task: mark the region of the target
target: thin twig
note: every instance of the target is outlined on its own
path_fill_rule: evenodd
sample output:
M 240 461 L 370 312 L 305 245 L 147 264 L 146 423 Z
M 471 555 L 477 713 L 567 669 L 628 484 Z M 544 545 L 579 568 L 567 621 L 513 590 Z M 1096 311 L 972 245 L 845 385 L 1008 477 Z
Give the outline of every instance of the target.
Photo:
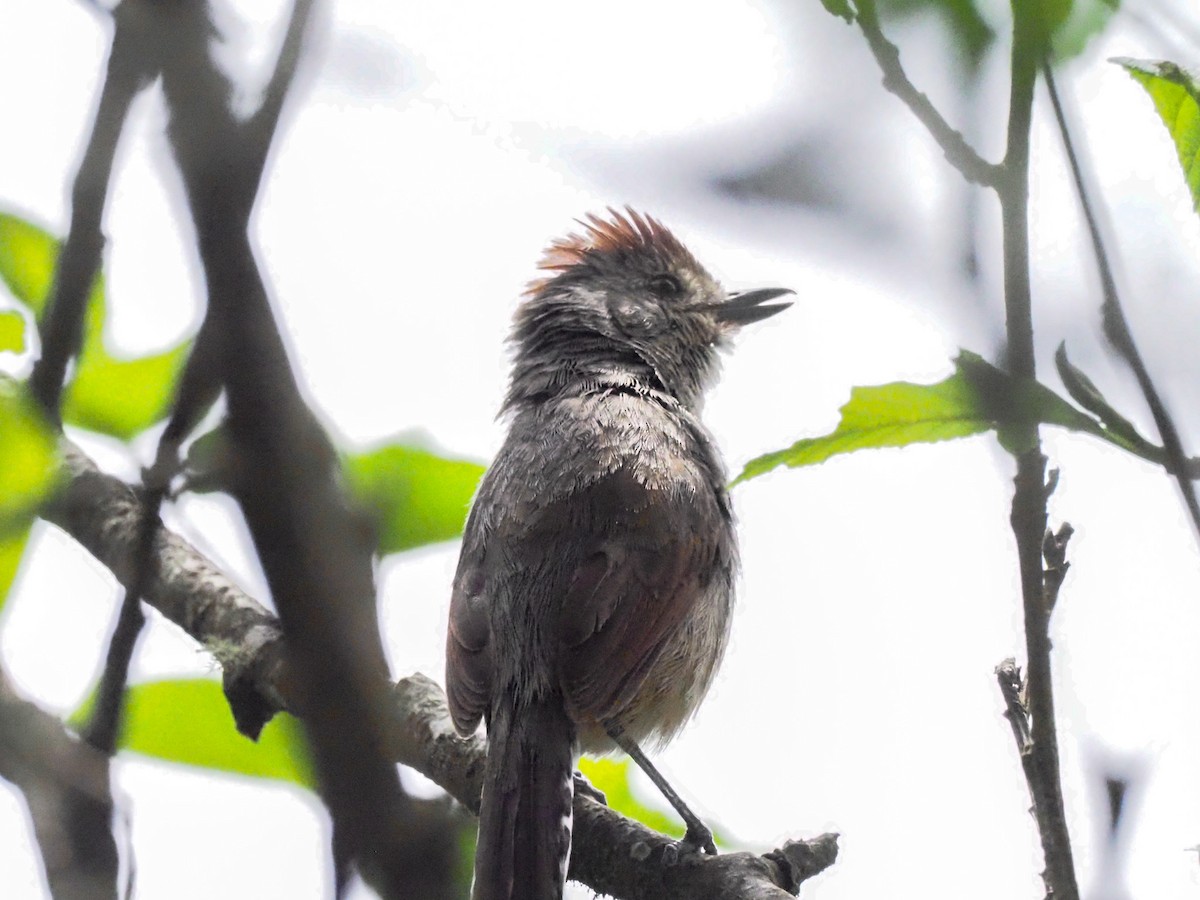
M 39 325 L 43 348 L 30 376 L 30 391 L 51 421 L 57 421 L 67 367 L 81 347 L 88 298 L 99 271 L 104 241 L 102 222 L 116 149 L 133 98 L 149 83 L 152 70 L 146 60 L 144 24 L 134 3 L 123 3 L 114 13 L 114 36 L 90 136 L 73 183 L 70 227 L 56 265 L 51 291 Z
M 917 117 L 942 150 L 948 162 L 958 170 L 967 180 L 980 185 L 995 187 L 1003 176 L 1002 167 L 984 160 L 961 134 L 949 124 L 925 94 L 918 90 L 909 79 L 900 61 L 898 48 L 885 38 L 881 30 L 874 0 L 856 0 L 857 12 L 856 19 L 883 74 L 883 87 L 902 101 Z
M 302 55 L 301 51 L 314 9 L 313 0 L 297 0 L 282 41 L 272 76 L 263 94 L 263 100 L 247 124 L 247 143 L 260 148 L 263 165 L 277 129 L 280 115 L 294 83 Z
M 1021 436 L 1028 448 L 1016 455 L 1017 470 L 1010 520 L 1017 546 L 1026 644 L 1031 745 L 1026 770 L 1046 866 L 1047 894 L 1057 900 L 1077 900 L 1079 895 L 1062 793 L 1051 664 L 1050 613 L 1045 602 L 1041 544 L 1046 531 L 1048 490 L 1038 428 L 1034 424 Z M 1007 369 L 1016 378 L 1033 380 L 1036 375 L 1029 268 L 1028 177 L 1033 98 L 1043 41 L 1036 4 L 1013 3 L 1014 23 L 1005 173 L 997 191 L 1001 206 L 1004 259 Z
M 1088 191 L 1050 66 L 1043 63 L 1043 71 L 1058 127 L 1089 233 L 1100 278 L 1104 300 L 1102 308 L 1105 333 L 1115 348 L 1132 370 L 1141 389 L 1156 425 L 1166 454 L 1166 466 L 1177 482 L 1197 536 L 1200 539 L 1200 502 L 1189 473 L 1189 461 L 1176 426 L 1152 379 L 1135 342 L 1123 310 L 1091 197 Z

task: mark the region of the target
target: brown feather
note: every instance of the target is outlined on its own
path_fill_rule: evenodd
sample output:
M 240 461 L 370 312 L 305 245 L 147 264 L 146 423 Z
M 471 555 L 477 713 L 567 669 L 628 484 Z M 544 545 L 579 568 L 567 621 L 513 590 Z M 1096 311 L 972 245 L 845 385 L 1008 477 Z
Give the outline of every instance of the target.
M 583 229 L 582 233 L 571 233 L 552 242 L 544 253 L 538 265 L 539 269 L 553 274 L 530 282 L 525 290 L 527 295 L 539 293 L 563 274 L 578 266 L 585 265 L 597 254 L 644 253 L 658 257 L 665 265 L 686 265 L 699 269 L 699 264 L 683 244 L 659 221 L 648 215 L 639 213 L 627 205 L 623 213 L 609 206 L 607 210 L 609 218 L 603 218 L 595 213 L 589 213 L 582 219 L 575 220 Z

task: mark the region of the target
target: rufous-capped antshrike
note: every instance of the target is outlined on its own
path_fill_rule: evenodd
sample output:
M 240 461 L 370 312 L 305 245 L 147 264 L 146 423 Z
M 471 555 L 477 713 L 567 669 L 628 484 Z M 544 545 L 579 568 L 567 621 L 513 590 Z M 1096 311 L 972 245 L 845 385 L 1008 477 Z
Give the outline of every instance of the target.
M 664 225 L 628 209 L 582 222 L 584 232 L 552 243 L 540 265 L 548 276 L 532 284 L 515 316 L 513 371 L 503 409 L 511 418 L 506 441 L 481 483 L 467 522 L 452 595 L 447 644 L 447 692 L 455 726 L 465 735 L 486 719 L 489 747 L 482 795 L 473 897 L 477 900 L 556 900 L 561 897 L 570 853 L 574 765 L 577 753 L 624 749 L 650 773 L 688 822 L 687 842 L 714 853 L 711 834 L 661 780 L 637 747 L 642 740 L 665 742 L 680 729 L 706 693 L 727 644 L 737 552 L 723 464 L 699 414 L 704 390 L 716 372 L 717 352 L 742 325 L 768 317 L 790 304 L 771 301 L 791 292 L 777 288 L 728 294 Z

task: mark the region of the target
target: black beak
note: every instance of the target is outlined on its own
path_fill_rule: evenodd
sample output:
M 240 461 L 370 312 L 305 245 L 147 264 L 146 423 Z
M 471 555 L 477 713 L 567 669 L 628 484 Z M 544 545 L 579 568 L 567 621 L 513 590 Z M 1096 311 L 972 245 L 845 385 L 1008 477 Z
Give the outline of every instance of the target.
M 791 306 L 791 302 L 773 303 L 767 302 L 795 292 L 790 289 L 782 288 L 766 288 L 731 294 L 724 303 L 714 306 L 714 312 L 720 321 L 738 325 L 759 321 L 775 314 Z

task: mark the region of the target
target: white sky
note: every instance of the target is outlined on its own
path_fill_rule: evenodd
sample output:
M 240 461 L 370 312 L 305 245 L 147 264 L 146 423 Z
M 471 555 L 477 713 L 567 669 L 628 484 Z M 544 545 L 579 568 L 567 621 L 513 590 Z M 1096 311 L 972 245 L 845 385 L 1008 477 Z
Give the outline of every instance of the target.
M 832 428 L 851 385 L 944 377 L 956 345 L 990 353 L 996 321 L 981 321 L 945 257 L 955 186 L 938 154 L 892 98 L 884 96 L 856 34 L 826 15 L 789 13 L 746 0 L 718 5 L 615 0 L 600 7 L 532 0 L 414 4 L 346 0 L 337 5 L 281 139 L 257 221 L 262 258 L 305 386 L 326 421 L 347 442 L 366 443 L 417 428 L 445 450 L 486 460 L 498 446 L 508 318 L 543 245 L 584 212 L 627 201 L 664 219 L 728 286 L 789 285 L 800 295 L 793 310 L 742 335 L 706 413 L 734 473 L 747 458 Z M 818 897 L 1038 897 L 1040 860 L 1023 783 L 991 670 L 1003 657 L 1022 654 L 1015 562 L 1007 520 L 1011 467 L 987 437 L 950 444 L 851 456 L 808 470 L 779 472 L 736 489 L 744 568 L 732 647 L 711 699 L 661 762 L 697 806 L 752 848 L 835 829 L 843 834 L 841 861 L 805 893 Z M 1077 527 L 1053 632 L 1068 810 L 1083 884 L 1101 882 L 1102 776 L 1114 767 L 1139 774 L 1127 875 L 1134 897 L 1190 897 L 1200 892 L 1200 867 L 1183 848 L 1200 843 L 1200 716 L 1196 715 L 1199 555 L 1173 486 L 1160 472 L 1094 442 L 1049 431 L 1046 450 L 1064 474 L 1051 513 Z M 325 896 L 323 815 L 300 792 L 123 757 L 116 776 L 132 815 L 138 897 Z M 1193 378 L 1197 231 L 1170 147 L 1144 95 L 1104 57 L 1163 53 L 1135 28 L 1124 27 L 1076 64 L 1065 82 L 1078 101 L 1121 244 L 1131 313 L 1173 396 Z M 105 31 L 81 3 L 6 0 L 0 21 L 0 203 L 62 232 L 67 224 L 66 199 L 105 47 Z M 191 331 L 199 318 L 197 285 L 163 149 L 161 100 L 142 98 L 123 149 L 106 220 L 112 344 L 131 355 L 163 347 Z M 0 630 L 0 654 L 21 688 L 52 711 L 71 711 L 96 677 L 117 595 L 110 576 L 47 526 Z M 1042 108 L 1035 129 L 1035 287 L 1043 368 L 1059 339 L 1141 424 L 1147 418 L 1098 337 L 1094 286 L 1055 138 Z M 832 134 L 831 116 L 858 135 L 865 184 L 887 186 L 878 203 L 904 226 L 860 231 L 812 211 L 742 205 L 702 189 L 713 174 L 769 159 L 793 137 Z M 441 676 L 444 623 L 457 546 L 446 545 L 388 560 L 381 574 L 381 615 L 395 670 Z M 266 594 L 225 502 L 191 497 L 171 512 L 170 521 L 262 598 Z M 19 800 L 0 788 L 0 870 L 6 897 L 42 896 Z M 155 620 L 135 660 L 135 680 L 212 671 L 208 658 L 171 626 Z M 914 75 L 940 102 L 950 96 L 928 32 L 899 30 Z M 260 75 L 273 42 L 256 19 L 221 58 Z M 88 445 L 114 471 L 132 477 L 137 463 L 107 441 Z M 980 121 L 1004 114 L 1003 90 L 985 91 Z M 985 261 L 988 302 L 994 304 L 997 263 Z M 255 4 L 265 22 L 284 5 Z

